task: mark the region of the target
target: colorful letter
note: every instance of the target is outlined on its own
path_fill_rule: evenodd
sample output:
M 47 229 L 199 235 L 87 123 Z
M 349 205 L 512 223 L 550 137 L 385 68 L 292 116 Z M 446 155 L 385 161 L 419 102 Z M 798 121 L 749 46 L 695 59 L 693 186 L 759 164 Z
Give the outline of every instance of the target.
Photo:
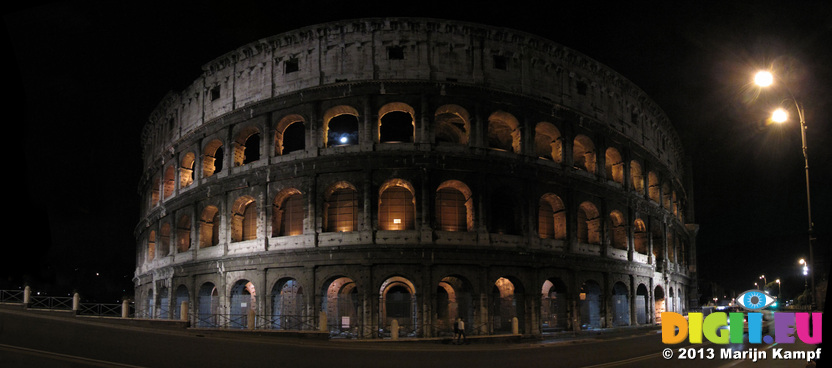
M 688 333 L 688 323 L 682 315 L 674 312 L 661 312 L 662 326 L 662 342 L 665 344 L 678 344 L 684 341 Z M 680 333 L 676 334 L 676 329 L 677 327 Z
M 729 313 L 730 323 L 730 342 L 736 344 L 743 342 L 744 324 L 744 313 Z
M 787 344 L 794 343 L 794 337 L 793 335 L 794 331 L 795 313 L 779 312 L 775 314 L 775 341 L 779 344 Z
M 801 341 L 807 344 L 820 344 L 822 340 L 822 313 L 812 313 L 812 331 L 810 331 L 809 313 L 796 313 L 796 327 L 797 335 Z
M 709 315 L 704 319 L 703 329 L 704 335 L 710 342 L 718 344 L 727 344 L 729 341 L 729 333 L 720 333 L 720 327 L 727 325 L 727 315 L 723 312 L 717 312 Z M 742 331 L 741 327 L 739 331 Z
M 748 313 L 748 333 L 749 343 L 754 344 L 760 344 L 762 339 L 762 313 Z
M 688 313 L 689 339 L 690 343 L 697 344 L 701 344 L 703 335 L 702 331 L 703 319 L 703 313 Z

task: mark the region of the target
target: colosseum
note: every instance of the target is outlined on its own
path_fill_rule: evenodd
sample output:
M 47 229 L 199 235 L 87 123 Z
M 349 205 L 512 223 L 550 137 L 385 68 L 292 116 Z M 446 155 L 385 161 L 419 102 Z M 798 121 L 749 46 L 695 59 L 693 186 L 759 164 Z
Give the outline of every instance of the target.
M 697 303 L 696 249 L 690 174 L 678 136 L 664 112 L 641 89 L 605 65 L 550 40 L 515 30 L 463 22 L 421 18 L 375 18 L 340 21 L 306 27 L 252 42 L 204 64 L 201 76 L 181 92 L 168 93 L 151 113 L 142 134 L 143 174 L 138 186 L 142 205 L 136 236 L 135 300 L 139 318 L 187 319 L 192 327 L 328 331 L 331 337 L 386 338 L 397 325 L 396 336 L 441 337 L 451 333 L 451 322 L 461 317 L 469 335 L 517 334 L 533 338 L 557 332 L 657 324 L 662 311 L 685 312 Z

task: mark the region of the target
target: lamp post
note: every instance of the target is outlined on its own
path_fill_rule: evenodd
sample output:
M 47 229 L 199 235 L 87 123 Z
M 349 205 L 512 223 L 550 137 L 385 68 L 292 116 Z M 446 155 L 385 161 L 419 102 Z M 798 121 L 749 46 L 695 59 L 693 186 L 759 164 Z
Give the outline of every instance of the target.
M 794 105 L 799 119 L 801 133 L 802 151 L 804 160 L 808 225 L 809 262 L 812 266 L 808 267 L 809 277 L 811 281 L 810 303 L 813 307 L 817 300 L 815 293 L 815 289 L 813 251 L 813 224 L 811 212 L 811 202 L 809 172 L 808 157 L 808 151 L 806 139 L 806 125 L 804 111 L 803 109 L 786 85 L 784 87 Z M 771 72 L 765 71 L 760 71 L 755 75 L 754 80 L 756 84 L 762 87 L 768 87 L 774 83 L 774 76 Z M 784 109 L 777 109 L 772 116 L 773 121 L 779 123 L 784 123 L 788 118 L 788 112 Z
M 778 294 L 777 299 L 779 300 L 781 297 L 781 282 L 779 278 L 774 281 L 777 283 L 778 287 Z
M 766 280 L 765 275 L 760 275 L 762 276 L 758 277 L 764 281 L 762 289 L 765 293 L 765 289 L 767 284 Z

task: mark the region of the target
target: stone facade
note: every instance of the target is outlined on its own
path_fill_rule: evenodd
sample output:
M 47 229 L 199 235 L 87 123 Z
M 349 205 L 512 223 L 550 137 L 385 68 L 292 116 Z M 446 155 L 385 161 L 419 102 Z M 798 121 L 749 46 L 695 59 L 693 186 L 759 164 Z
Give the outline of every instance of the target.
M 303 28 L 248 44 L 204 65 L 202 76 L 182 92 L 167 95 L 153 112 L 143 132 L 142 218 L 136 229 L 137 245 L 135 283 L 138 314 L 153 318 L 177 318 L 185 300 L 193 326 L 286 329 L 320 329 L 324 323 L 334 335 L 367 338 L 389 336 L 389 325 L 396 319 L 404 336 L 439 336 L 450 333 L 450 322 L 463 317 L 470 335 L 512 332 L 536 336 L 554 331 L 656 323 L 660 310 L 685 312 L 696 301 L 696 250 L 691 187 L 679 137 L 660 108 L 632 83 L 599 62 L 548 40 L 513 30 L 468 23 L 429 19 L 392 18 L 342 21 Z

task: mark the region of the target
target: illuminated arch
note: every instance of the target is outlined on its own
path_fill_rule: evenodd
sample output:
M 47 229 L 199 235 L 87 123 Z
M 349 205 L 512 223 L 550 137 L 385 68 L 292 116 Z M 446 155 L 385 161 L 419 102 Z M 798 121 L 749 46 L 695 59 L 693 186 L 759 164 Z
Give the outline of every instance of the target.
M 435 113 L 435 138 L 437 143 L 445 142 L 449 143 L 467 145 L 469 141 L 470 123 L 470 116 L 466 109 L 454 104 L 448 104 L 439 107 Z
M 436 216 L 438 224 L 438 228 L 445 231 L 472 231 L 474 226 L 474 210 L 472 194 L 470 188 L 462 182 L 457 180 L 449 180 L 440 184 L 436 192 Z
M 358 119 L 359 115 L 358 111 L 353 107 L 345 105 L 340 105 L 328 109 L 324 114 L 323 123 L 322 139 L 323 147 L 328 147 L 347 144 L 357 144 L 359 141 L 359 123 Z M 344 119 L 332 120 L 341 117 L 346 117 L 349 119 Z M 342 137 L 345 141 L 339 141 Z
M 378 222 L 378 230 L 413 230 L 415 227 L 415 191 L 410 183 L 401 179 L 390 179 L 380 186 L 379 193 Z
M 573 165 L 578 168 L 594 174 L 596 173 L 596 157 L 595 146 L 592 140 L 587 135 L 577 135 L 573 142 Z
M 503 111 L 496 111 L 489 116 L 488 121 L 488 144 L 489 148 L 507 151 L 517 153 L 521 153 L 521 135 L 518 120 L 510 113 Z
M 303 206 L 303 195 L 297 188 L 287 188 L 280 191 L 275 197 L 273 202 L 272 227 L 272 236 L 284 236 L 301 235 L 303 232 L 304 213 Z
M 234 145 L 233 158 L 234 166 L 240 166 L 259 160 L 260 156 L 260 130 L 255 126 L 247 126 L 240 130 L 234 140 Z
M 608 147 L 605 153 L 605 166 L 606 176 L 608 180 L 611 180 L 617 183 L 622 184 L 624 183 L 624 163 L 622 159 L 621 155 L 617 149 L 612 147 Z
M 301 115 L 295 114 L 290 114 L 282 118 L 276 125 L 274 141 L 275 148 L 275 155 L 282 155 L 297 151 L 301 151 L 305 149 L 305 127 L 306 121 Z
M 184 188 L 187 187 L 193 183 L 195 178 L 194 173 L 194 166 L 196 159 L 194 152 L 187 152 L 183 157 L 180 164 L 180 188 Z
M 223 167 L 223 160 L 224 156 L 223 149 L 223 143 L 218 139 L 214 139 L 206 143 L 203 149 L 204 154 L 203 157 L 203 177 L 209 177 L 221 171 Z
M 563 140 L 560 131 L 552 123 L 546 122 L 539 122 L 535 127 L 535 154 L 539 157 L 550 159 L 561 164 L 562 160 Z
M 561 198 L 553 193 L 547 193 L 540 197 L 538 212 L 538 234 L 540 238 L 551 238 L 559 240 L 566 239 L 566 214 L 565 207 Z
M 354 185 L 345 181 L 340 181 L 331 185 L 324 191 L 323 196 L 324 200 L 323 207 L 323 223 L 325 232 L 348 232 L 357 230 L 358 222 L 357 218 L 358 210 L 358 193 Z
M 413 108 L 405 103 L 397 102 L 394 102 L 383 105 L 379 110 L 378 116 L 379 116 L 377 128 L 378 134 L 376 138 L 378 142 L 382 143 L 391 142 L 413 142 L 415 135 L 415 112 Z
M 579 243 L 597 244 L 601 244 L 601 220 L 599 212 L 593 203 L 589 202 L 582 202 L 578 208 L 577 225 L 577 234 Z
M 219 237 L 220 217 L 218 208 L 214 206 L 207 206 L 202 212 L 200 217 L 199 242 L 199 248 L 204 248 L 214 246 L 219 243 Z
M 257 208 L 254 197 L 249 196 L 241 196 L 233 203 L 231 210 L 231 219 L 230 223 L 231 237 L 231 242 L 236 242 L 255 239 L 257 236 Z

